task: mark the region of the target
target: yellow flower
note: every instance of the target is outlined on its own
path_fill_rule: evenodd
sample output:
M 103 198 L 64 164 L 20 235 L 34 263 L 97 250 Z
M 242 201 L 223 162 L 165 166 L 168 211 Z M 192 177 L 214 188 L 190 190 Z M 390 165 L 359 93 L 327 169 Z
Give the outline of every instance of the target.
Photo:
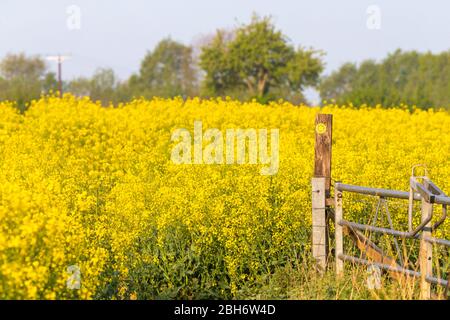
M 450 192 L 450 113 L 443 111 L 409 111 L 405 108 L 391 109 L 328 105 L 320 109 L 293 105 L 282 101 L 265 106 L 254 101 L 243 103 L 229 99 L 171 99 L 135 100 L 115 108 L 104 108 L 86 98 L 79 99 L 67 93 L 62 100 L 51 96 L 35 101 L 24 115 L 18 113 L 10 103 L 0 103 L 0 299 L 35 299 L 154 298 L 176 294 L 191 298 L 191 291 L 184 288 L 203 288 L 207 293 L 214 288 L 221 297 L 234 297 L 243 284 L 271 271 L 274 267 L 295 260 L 310 248 L 309 236 L 311 229 L 310 179 L 313 172 L 314 129 L 322 132 L 325 128 L 314 128 L 314 119 L 317 112 L 332 113 L 334 117 L 333 179 L 348 183 L 407 190 L 411 165 L 427 163 L 430 177 L 445 191 Z M 278 173 L 273 176 L 260 176 L 260 165 L 176 165 L 171 162 L 171 133 L 178 128 L 193 130 L 193 122 L 201 120 L 205 129 L 216 128 L 222 131 L 239 128 L 280 129 L 280 160 Z M 355 219 L 365 219 L 371 213 L 366 203 L 346 200 L 346 215 Z M 405 202 L 391 210 L 395 226 L 404 229 L 406 213 Z M 449 237 L 449 221 L 435 234 L 440 237 Z M 69 289 L 77 280 L 81 287 Z

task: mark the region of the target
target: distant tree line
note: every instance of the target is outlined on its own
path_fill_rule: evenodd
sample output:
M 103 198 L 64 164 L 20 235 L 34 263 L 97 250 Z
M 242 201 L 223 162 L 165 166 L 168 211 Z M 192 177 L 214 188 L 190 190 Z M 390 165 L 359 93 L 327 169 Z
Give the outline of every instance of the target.
M 359 66 L 353 63 L 346 63 L 329 76 L 322 79 L 320 86 L 320 95 L 323 100 L 334 100 L 339 104 L 345 104 L 351 102 L 355 105 L 366 104 L 372 106 L 380 104 L 386 107 L 397 106 L 403 103 L 411 106 L 415 105 L 422 108 L 440 107 L 450 109 L 450 50 L 439 54 L 425 53 L 419 53 L 415 51 L 405 52 L 397 50 L 379 63 L 372 60 L 363 61 Z
M 270 18 L 255 15 L 249 24 L 238 26 L 231 30 L 218 30 L 215 34 L 203 37 L 199 43 L 189 46 L 167 38 L 160 41 L 154 49 L 146 54 L 141 63 L 139 71 L 128 79 L 120 81 L 112 69 L 106 68 L 99 69 L 90 77 L 81 77 L 63 83 L 63 91 L 72 93 L 78 96 L 86 96 L 105 105 L 128 101 L 136 97 L 151 98 L 155 96 L 164 97 L 181 96 L 185 98 L 195 96 L 206 97 L 228 96 L 242 100 L 255 99 L 262 103 L 282 99 L 296 103 L 307 103 L 304 94 L 305 88 L 316 88 L 320 93 L 321 99 L 340 104 L 352 103 L 356 106 L 364 104 L 371 105 L 396 106 L 402 103 L 423 108 L 434 107 L 444 107 L 450 109 L 450 51 L 439 54 L 396 51 L 380 62 L 366 60 L 359 64 L 347 63 L 328 76 L 321 76 L 324 69 L 323 52 L 312 48 L 295 47 L 285 35 L 277 29 Z M 24 111 L 28 102 L 50 92 L 57 92 L 58 86 L 55 73 L 49 71 L 45 61 L 39 56 L 30 57 L 21 53 L 7 55 L 0 63 L 0 100 L 16 101 L 19 108 Z

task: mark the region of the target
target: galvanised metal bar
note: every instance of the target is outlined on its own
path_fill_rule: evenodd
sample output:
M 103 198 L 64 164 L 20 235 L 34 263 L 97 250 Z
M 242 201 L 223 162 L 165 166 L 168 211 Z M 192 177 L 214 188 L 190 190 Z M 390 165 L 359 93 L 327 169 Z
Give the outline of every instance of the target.
M 442 205 L 442 215 L 440 219 L 432 226 L 432 231 L 436 230 L 442 223 L 444 223 L 447 217 L 447 205 Z
M 392 272 L 396 272 L 408 275 L 414 277 L 418 278 L 421 276 L 420 272 L 400 267 L 397 267 L 385 264 L 374 262 L 368 260 L 355 257 L 342 254 L 340 254 L 338 258 L 342 260 L 365 265 L 373 265 L 385 270 L 387 270 Z M 444 286 L 448 286 L 448 281 L 443 279 L 429 276 L 427 276 L 426 281 L 430 283 L 439 285 Z
M 343 219 L 338 222 L 339 225 L 344 226 L 344 225 L 353 228 L 364 231 L 367 231 L 381 233 L 396 236 L 403 238 L 417 238 L 417 235 L 426 223 L 421 223 L 416 229 L 411 232 L 408 232 L 400 231 L 388 228 L 377 227 L 369 225 L 361 224 L 344 220 Z
M 412 187 L 411 181 L 413 178 L 412 176 L 410 179 L 410 185 L 408 203 L 408 230 L 410 233 L 413 229 L 413 218 L 414 200 L 414 190 Z
M 429 203 L 434 203 L 435 199 L 435 195 L 428 191 L 426 187 L 423 185 L 417 182 L 415 182 L 413 186 L 413 189 L 417 191 L 424 200 Z
M 439 285 L 444 286 L 446 287 L 448 284 L 448 280 L 443 280 L 445 279 L 438 278 L 427 276 L 425 279 L 426 281 L 430 283 Z
M 423 240 L 430 243 L 442 245 L 450 247 L 450 241 L 443 239 L 436 238 L 430 237 L 423 237 Z M 421 236 L 420 238 L 422 238 Z
M 420 277 L 420 272 L 400 267 L 397 267 L 390 265 L 374 262 L 368 260 L 342 254 L 338 256 L 340 260 L 367 265 L 373 265 L 386 270 L 394 272 L 398 272 L 404 274 L 415 277 Z
M 349 192 L 369 195 L 390 198 L 409 199 L 409 193 L 404 191 L 385 189 L 378 188 L 364 187 L 339 183 L 335 183 L 335 188 L 341 191 L 345 191 Z M 439 195 L 433 195 L 434 203 L 439 204 L 450 205 L 450 197 Z M 423 199 L 419 193 L 414 193 L 414 200 L 419 201 Z
M 447 196 L 443 191 L 430 180 L 428 179 L 427 181 L 429 185 L 430 191 L 434 194 L 436 195 Z
M 439 204 L 446 205 L 450 205 L 450 197 L 447 196 L 435 195 L 435 199 L 434 203 Z
M 379 233 L 387 234 L 404 238 L 409 238 L 420 239 L 423 237 L 420 235 L 410 235 L 410 232 L 405 232 L 387 228 L 384 228 L 367 225 L 352 222 L 345 220 L 341 220 L 338 225 L 345 226 L 349 226 L 349 227 L 364 231 L 378 232 Z M 424 240 L 431 243 L 442 245 L 450 247 L 450 241 L 448 240 L 430 237 L 426 237 Z
M 335 188 L 341 191 L 344 191 L 369 195 L 390 198 L 409 199 L 409 194 L 408 192 L 386 189 L 374 188 L 368 187 L 364 187 L 353 185 L 339 183 L 335 183 Z M 418 193 L 414 193 L 414 200 L 420 201 L 422 198 Z
M 387 234 L 400 237 L 407 238 L 409 234 L 409 232 L 405 232 L 391 229 L 389 228 L 385 228 L 368 225 L 352 222 L 345 220 L 340 220 L 342 221 L 338 221 L 339 225 L 346 226 L 360 230 L 365 231 L 377 232 L 380 233 Z

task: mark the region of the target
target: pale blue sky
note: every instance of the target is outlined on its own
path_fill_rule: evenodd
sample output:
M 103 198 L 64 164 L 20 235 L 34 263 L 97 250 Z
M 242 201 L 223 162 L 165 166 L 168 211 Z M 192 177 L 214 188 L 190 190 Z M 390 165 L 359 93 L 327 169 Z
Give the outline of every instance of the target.
M 309 1 L 289 0 L 229 0 L 223 1 L 201 0 L 125 0 L 38 0 L 0 0 L 0 58 L 7 53 L 24 51 L 31 54 L 69 53 L 74 57 L 64 65 L 64 77 L 68 79 L 81 75 L 90 76 L 97 67 L 112 67 L 122 79 L 137 71 L 142 57 L 161 39 L 169 35 L 174 39 L 190 44 L 200 37 L 214 32 L 217 28 L 232 27 L 239 23 L 248 22 L 253 12 L 263 15 L 272 15 L 276 24 L 296 45 L 310 46 L 326 51 L 327 74 L 346 61 L 360 61 L 367 58 L 380 59 L 397 48 L 438 52 L 450 49 L 450 1 L 440 0 L 371 0 L 313 0 Z M 67 28 L 67 8 L 71 5 L 77 5 L 81 10 L 81 30 L 71 30 Z M 376 5 L 381 11 L 381 29 L 371 31 L 367 26 L 368 15 L 366 11 L 370 5 Z

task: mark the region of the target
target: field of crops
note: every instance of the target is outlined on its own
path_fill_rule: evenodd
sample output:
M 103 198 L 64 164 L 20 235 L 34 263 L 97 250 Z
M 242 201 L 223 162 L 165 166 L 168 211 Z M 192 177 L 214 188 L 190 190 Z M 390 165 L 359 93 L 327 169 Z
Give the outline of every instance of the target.
M 319 112 L 334 114 L 333 179 L 353 184 L 407 190 L 411 165 L 427 163 L 430 177 L 445 191 L 450 192 L 450 113 L 443 111 L 411 111 L 406 108 L 391 109 L 326 106 L 320 109 L 282 103 L 264 105 L 226 100 L 168 100 L 136 101 L 113 108 L 105 108 L 88 100 L 66 95 L 63 100 L 51 96 L 34 102 L 24 114 L 18 114 L 10 103 L 0 103 L 0 299 L 11 298 L 151 299 L 158 298 L 230 298 L 242 296 L 242 290 L 257 284 L 262 277 L 306 257 L 310 250 L 311 201 L 310 184 L 313 169 L 314 143 L 314 116 Z M 261 164 L 175 164 L 171 161 L 172 133 L 178 127 L 193 131 L 194 121 L 202 121 L 204 129 L 217 128 L 222 131 L 232 128 L 279 129 L 279 170 L 275 175 L 260 175 Z M 82 279 L 79 289 L 67 286 L 75 270 Z M 444 229 L 449 230 L 448 220 Z

